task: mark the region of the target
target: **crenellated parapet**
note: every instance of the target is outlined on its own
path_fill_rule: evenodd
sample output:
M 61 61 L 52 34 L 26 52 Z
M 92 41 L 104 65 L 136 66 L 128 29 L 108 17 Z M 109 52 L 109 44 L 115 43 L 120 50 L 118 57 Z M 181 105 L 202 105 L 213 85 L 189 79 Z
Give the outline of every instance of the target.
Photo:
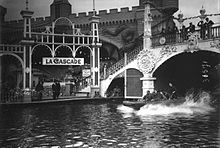
M 143 34 L 143 28 L 144 24 L 143 22 L 144 14 L 144 10 L 141 6 L 134 6 L 130 9 L 126 7 L 118 9 L 102 10 L 96 11 L 96 16 L 100 17 L 99 28 L 100 35 L 112 42 L 116 42 L 120 47 L 125 45 L 132 47 L 131 44 L 127 45 L 127 38 L 132 37 L 133 38 L 135 33 L 135 38 Z M 6 21 L 2 24 L 2 33 L 4 37 L 2 41 L 13 43 L 19 40 L 20 36 L 19 35 L 23 30 L 23 20 L 22 19 L 18 20 Z M 93 15 L 93 11 L 88 12 L 81 12 L 77 14 L 75 13 L 68 15 L 68 18 L 75 24 L 75 28 L 81 28 L 82 33 L 88 34 L 90 30 L 90 25 L 89 18 Z M 163 17 L 167 15 L 161 11 L 156 9 L 152 9 L 152 20 L 153 18 L 152 27 L 152 33 L 156 34 L 160 32 L 162 27 L 167 24 L 166 18 Z M 37 32 L 42 32 L 45 30 L 45 26 L 51 26 L 53 20 L 52 16 L 46 16 L 48 17 L 43 17 L 31 18 L 32 31 Z M 113 32 L 117 33 L 117 31 L 121 29 L 125 24 L 127 27 L 123 32 L 116 34 L 119 36 L 113 36 L 105 32 L 108 30 L 107 32 Z M 126 37 L 124 36 L 129 35 Z

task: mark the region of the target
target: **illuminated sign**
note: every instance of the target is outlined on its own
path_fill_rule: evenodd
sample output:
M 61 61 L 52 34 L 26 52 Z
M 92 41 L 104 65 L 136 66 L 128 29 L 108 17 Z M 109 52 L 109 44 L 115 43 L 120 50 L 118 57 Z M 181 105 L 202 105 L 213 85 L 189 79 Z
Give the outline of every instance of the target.
M 53 57 L 55 58 L 46 57 L 44 58 L 43 59 L 43 65 L 84 65 L 84 58 L 59 58 Z

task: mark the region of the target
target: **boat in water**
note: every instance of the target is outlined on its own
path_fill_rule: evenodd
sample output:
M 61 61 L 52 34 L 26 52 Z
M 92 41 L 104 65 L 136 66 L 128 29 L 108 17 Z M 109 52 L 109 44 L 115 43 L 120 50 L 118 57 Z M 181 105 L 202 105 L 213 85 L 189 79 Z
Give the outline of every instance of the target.
M 183 103 L 187 100 L 183 97 L 179 97 L 175 99 L 160 100 L 146 101 L 133 101 L 127 100 L 123 101 L 123 105 L 126 106 L 131 107 L 135 109 L 139 109 L 145 105 L 154 104 L 154 105 L 156 104 L 167 105 L 165 106 L 178 105 Z

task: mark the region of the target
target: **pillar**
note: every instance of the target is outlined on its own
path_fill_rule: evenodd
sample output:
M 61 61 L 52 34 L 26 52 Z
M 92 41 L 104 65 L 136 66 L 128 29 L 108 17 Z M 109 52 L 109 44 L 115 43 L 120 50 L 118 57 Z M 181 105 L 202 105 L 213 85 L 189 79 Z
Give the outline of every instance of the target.
M 99 92 L 100 94 L 100 48 L 102 44 L 100 42 L 99 38 L 98 25 L 100 17 L 95 16 L 95 12 L 94 14 L 90 19 L 91 28 L 92 36 L 92 53 L 91 58 L 92 58 L 90 63 L 91 67 L 91 96 L 92 98 L 95 94 L 95 92 Z
M 141 80 L 143 85 L 142 86 L 143 93 L 142 96 L 146 95 L 147 91 L 153 92 L 154 90 L 154 81 L 157 79 L 155 78 L 150 75 L 143 75 L 145 76 L 140 79 Z
M 152 37 L 151 26 L 152 19 L 150 9 L 150 4 L 147 0 L 145 3 L 144 1 L 145 6 L 144 13 L 144 29 L 143 44 L 143 49 L 145 50 L 149 50 L 151 48 L 152 44 L 151 37 Z
M 22 16 L 24 20 L 24 25 L 23 38 L 21 42 L 24 46 L 24 53 L 23 57 L 24 57 L 23 77 L 23 88 L 25 92 L 24 95 L 24 101 L 26 102 L 30 102 L 31 100 L 31 96 L 32 78 L 32 55 L 31 50 L 32 50 L 31 46 L 34 42 L 34 41 L 31 37 L 31 18 L 34 12 L 28 10 L 27 6 L 26 9 L 27 10 L 22 10 L 20 13 Z
M 1 101 L 2 91 L 2 56 L 0 56 L 0 99 Z
M 147 0 L 143 3 L 145 4 L 144 15 L 144 29 L 143 50 L 145 53 L 141 56 L 144 56 L 140 59 L 146 58 L 150 57 L 145 55 L 147 54 L 150 54 L 152 49 L 152 45 L 151 36 L 152 38 L 151 25 L 152 19 L 150 9 L 151 2 L 148 0 Z M 147 92 L 148 91 L 153 92 L 154 90 L 154 81 L 157 79 L 153 77 L 152 76 L 150 73 L 152 69 L 151 67 L 150 69 L 144 70 L 144 78 L 143 76 L 140 80 L 142 81 L 142 88 L 143 92 L 142 96 L 144 96 Z M 143 63 L 146 64 L 152 64 L 150 63 Z

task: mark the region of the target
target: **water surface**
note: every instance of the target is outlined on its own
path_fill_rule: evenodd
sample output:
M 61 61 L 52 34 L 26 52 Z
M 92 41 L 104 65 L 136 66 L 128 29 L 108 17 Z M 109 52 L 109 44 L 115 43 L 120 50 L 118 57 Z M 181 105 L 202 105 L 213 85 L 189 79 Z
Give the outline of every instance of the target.
M 163 148 L 174 147 L 220 147 L 220 123 L 219 119 L 220 115 L 220 104 L 215 103 L 214 107 L 202 102 L 189 102 L 176 106 L 150 105 L 144 106 L 139 111 L 122 105 L 121 102 L 103 102 L 75 102 L 60 104 L 54 104 L 27 106 L 0 106 L 0 147 L 42 147 L 46 148 L 71 147 L 82 147 L 119 148 L 123 147 L 132 148 L 138 148 L 159 147 Z

